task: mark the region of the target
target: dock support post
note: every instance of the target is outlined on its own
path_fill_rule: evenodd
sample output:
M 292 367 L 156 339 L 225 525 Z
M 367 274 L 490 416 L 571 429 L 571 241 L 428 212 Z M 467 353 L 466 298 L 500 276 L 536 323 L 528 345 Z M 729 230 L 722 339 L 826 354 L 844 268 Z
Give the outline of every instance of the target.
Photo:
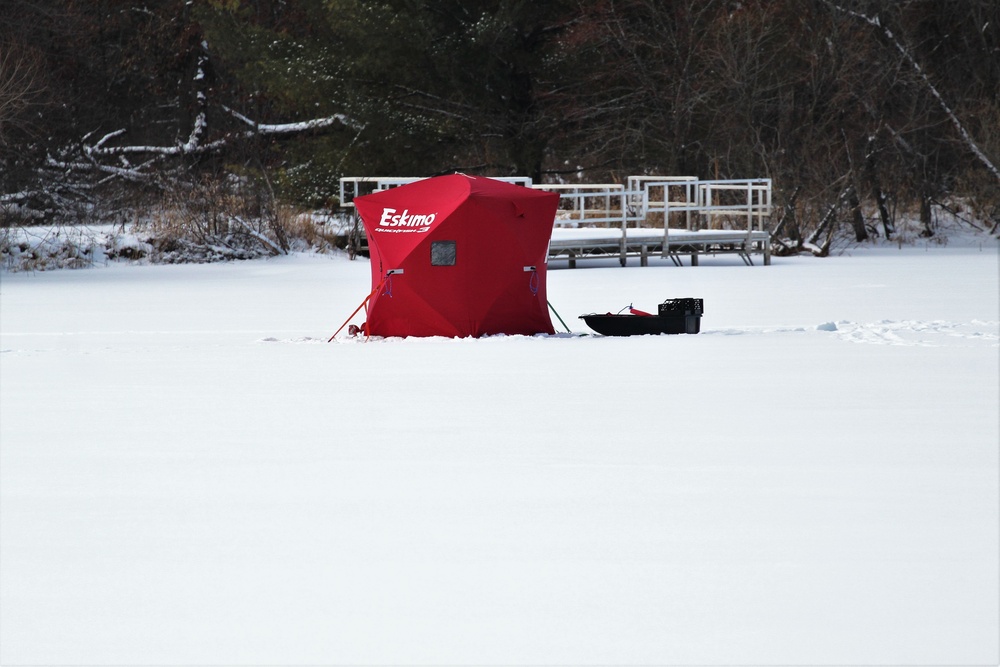
M 576 268 L 576 253 L 573 251 L 568 251 L 568 268 L 572 269 Z
M 640 266 L 644 267 L 648 266 L 648 246 L 645 244 L 641 245 L 640 258 Z
M 698 266 L 699 259 L 698 257 L 698 253 L 694 251 L 691 255 L 691 266 Z

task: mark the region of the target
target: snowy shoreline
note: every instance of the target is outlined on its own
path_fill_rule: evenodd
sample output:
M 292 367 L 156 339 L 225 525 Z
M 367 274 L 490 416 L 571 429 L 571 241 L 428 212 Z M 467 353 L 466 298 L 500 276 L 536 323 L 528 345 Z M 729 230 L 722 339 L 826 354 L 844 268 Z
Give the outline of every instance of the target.
M 40 271 L 91 268 L 117 263 L 140 264 L 208 263 L 224 261 L 267 258 L 273 248 L 264 243 L 253 249 L 245 245 L 197 244 L 181 240 L 169 244 L 167 249 L 159 250 L 148 224 L 103 225 L 23 226 L 0 229 L 0 272 Z M 941 247 L 989 249 L 1000 237 L 985 230 L 986 224 L 974 225 L 943 210 L 937 217 L 937 234 L 931 237 L 921 237 L 919 222 L 905 218 L 897 221 L 897 234 L 890 240 L 878 236 L 858 244 L 843 229 L 832 245 L 831 256 L 883 249 L 921 248 L 925 250 Z M 335 216 L 313 214 L 302 216 L 333 237 L 348 234 L 348 222 Z M 320 250 L 301 240 L 294 240 L 291 252 L 330 252 L 328 243 Z M 553 266 L 560 267 L 566 265 L 564 260 L 553 259 Z M 590 264 L 590 260 L 583 259 L 581 264 Z M 708 261 L 717 256 L 707 255 Z

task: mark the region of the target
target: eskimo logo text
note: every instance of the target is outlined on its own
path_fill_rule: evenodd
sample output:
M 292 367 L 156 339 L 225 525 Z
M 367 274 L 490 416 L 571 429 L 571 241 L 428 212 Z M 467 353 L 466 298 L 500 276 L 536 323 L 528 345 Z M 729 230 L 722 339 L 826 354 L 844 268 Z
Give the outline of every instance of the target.
M 379 223 L 380 227 L 398 228 L 391 231 L 426 232 L 436 219 L 436 213 L 424 214 L 412 214 L 405 208 L 402 213 L 398 213 L 396 209 L 388 208 L 384 208 Z

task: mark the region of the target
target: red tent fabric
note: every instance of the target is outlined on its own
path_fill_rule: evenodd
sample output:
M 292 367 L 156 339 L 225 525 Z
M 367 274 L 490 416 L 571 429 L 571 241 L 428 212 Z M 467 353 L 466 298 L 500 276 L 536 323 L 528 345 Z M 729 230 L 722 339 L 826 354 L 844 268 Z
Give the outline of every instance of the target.
M 370 335 L 472 337 L 494 334 L 518 334 L 555 333 L 547 309 L 546 284 L 547 251 L 559 198 L 557 194 L 539 191 L 487 178 L 456 174 L 423 180 L 357 198 L 353 201 L 364 225 L 371 254 L 372 290 L 365 330 Z

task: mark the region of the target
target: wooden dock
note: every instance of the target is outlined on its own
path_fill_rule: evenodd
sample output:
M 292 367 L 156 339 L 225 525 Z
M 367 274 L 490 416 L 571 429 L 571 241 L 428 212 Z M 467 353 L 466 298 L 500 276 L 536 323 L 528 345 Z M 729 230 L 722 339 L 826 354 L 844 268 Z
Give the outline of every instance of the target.
M 567 258 L 569 268 L 576 268 L 577 260 L 604 259 L 617 255 L 621 266 L 626 266 L 629 257 L 639 257 L 641 266 L 647 266 L 650 255 L 668 258 L 677 266 L 683 266 L 683 255 L 689 255 L 691 266 L 698 266 L 700 255 L 736 254 L 748 265 L 753 265 L 752 255 L 760 253 L 764 265 L 770 265 L 770 234 L 764 231 L 718 230 L 699 230 L 695 231 L 671 229 L 665 234 L 663 229 L 649 228 L 606 229 L 592 228 L 582 228 L 570 229 L 557 227 L 553 232 L 549 247 L 549 258 Z

